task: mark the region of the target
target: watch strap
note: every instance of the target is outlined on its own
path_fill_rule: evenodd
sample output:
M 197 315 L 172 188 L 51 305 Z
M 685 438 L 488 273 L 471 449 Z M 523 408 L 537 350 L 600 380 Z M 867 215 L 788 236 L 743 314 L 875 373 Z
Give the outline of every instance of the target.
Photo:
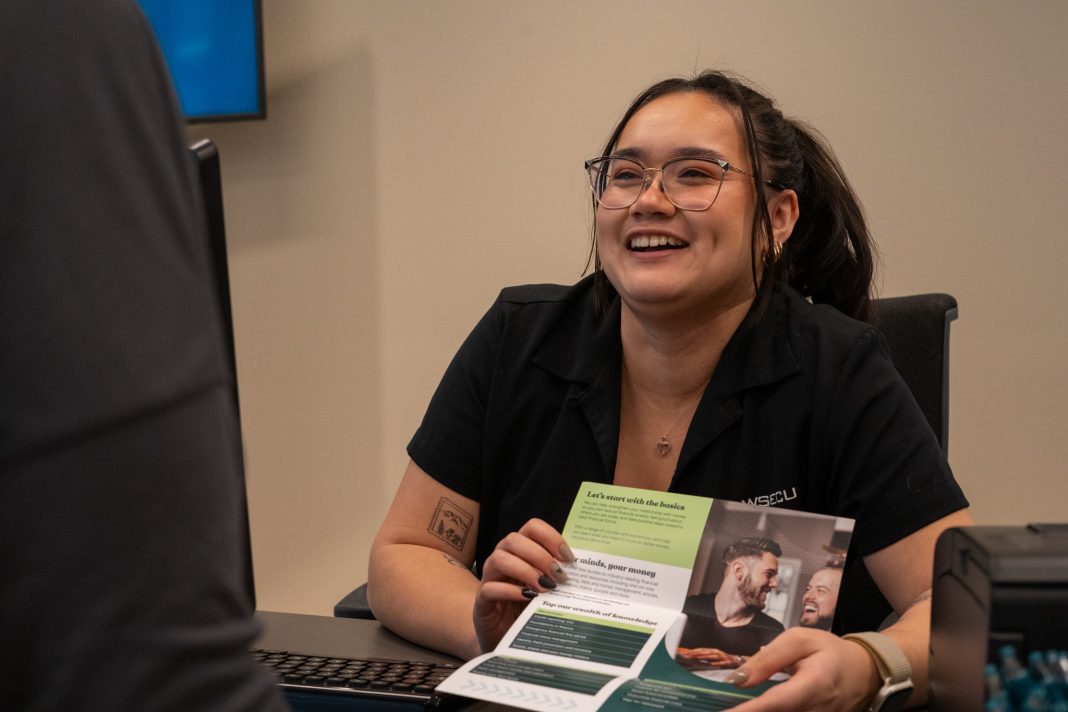
M 913 687 L 911 680 L 911 666 L 907 658 L 898 646 L 889 638 L 877 632 L 849 633 L 841 637 L 860 645 L 867 651 L 875 663 L 878 673 L 884 682 L 868 708 L 869 712 L 893 712 L 903 709 Z

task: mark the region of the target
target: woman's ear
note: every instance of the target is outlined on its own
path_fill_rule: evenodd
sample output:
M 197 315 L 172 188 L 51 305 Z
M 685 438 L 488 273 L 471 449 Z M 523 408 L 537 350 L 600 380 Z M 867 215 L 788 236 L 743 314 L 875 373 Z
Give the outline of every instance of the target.
M 796 192 L 790 189 L 786 189 L 775 195 L 768 203 L 768 207 L 774 241 L 780 244 L 784 243 L 790 236 L 799 216 L 798 198 Z

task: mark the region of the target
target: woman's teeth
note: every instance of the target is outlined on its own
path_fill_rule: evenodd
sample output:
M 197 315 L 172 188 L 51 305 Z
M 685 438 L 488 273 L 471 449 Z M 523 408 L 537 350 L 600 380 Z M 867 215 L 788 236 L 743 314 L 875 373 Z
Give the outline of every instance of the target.
M 629 249 L 637 249 L 663 247 L 684 247 L 685 243 L 673 237 L 664 235 L 642 235 L 631 239 L 629 245 Z

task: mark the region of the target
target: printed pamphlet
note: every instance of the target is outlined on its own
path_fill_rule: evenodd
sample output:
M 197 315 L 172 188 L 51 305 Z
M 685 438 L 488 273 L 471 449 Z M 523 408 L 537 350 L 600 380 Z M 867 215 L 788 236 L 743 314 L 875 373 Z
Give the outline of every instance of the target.
M 741 704 L 786 677 L 785 673 L 746 691 L 723 681 L 730 671 L 789 626 L 830 627 L 853 520 L 742 503 L 594 483 L 582 483 L 562 533 L 577 559 L 563 566 L 567 580 L 531 601 L 494 651 L 472 659 L 438 687 L 438 691 L 533 710 L 560 712 L 639 712 L 669 708 L 683 712 L 725 709 Z

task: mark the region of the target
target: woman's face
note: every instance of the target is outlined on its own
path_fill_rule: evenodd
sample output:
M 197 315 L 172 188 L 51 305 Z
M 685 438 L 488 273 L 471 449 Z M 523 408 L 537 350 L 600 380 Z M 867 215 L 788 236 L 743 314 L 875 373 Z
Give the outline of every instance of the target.
M 596 213 L 597 248 L 603 270 L 631 312 L 642 313 L 698 309 L 703 314 L 716 313 L 750 301 L 755 295 L 752 272 L 751 229 L 755 187 L 751 177 L 728 171 L 713 206 L 703 211 L 679 210 L 662 193 L 659 173 L 631 207 L 613 210 L 598 206 Z M 633 115 L 622 132 L 613 153 L 631 156 L 647 167 L 658 167 L 679 155 L 696 155 L 725 160 L 747 172 L 751 170 L 736 116 L 706 94 L 694 92 L 668 95 L 652 101 Z M 667 237 L 667 246 L 642 247 L 647 238 Z

